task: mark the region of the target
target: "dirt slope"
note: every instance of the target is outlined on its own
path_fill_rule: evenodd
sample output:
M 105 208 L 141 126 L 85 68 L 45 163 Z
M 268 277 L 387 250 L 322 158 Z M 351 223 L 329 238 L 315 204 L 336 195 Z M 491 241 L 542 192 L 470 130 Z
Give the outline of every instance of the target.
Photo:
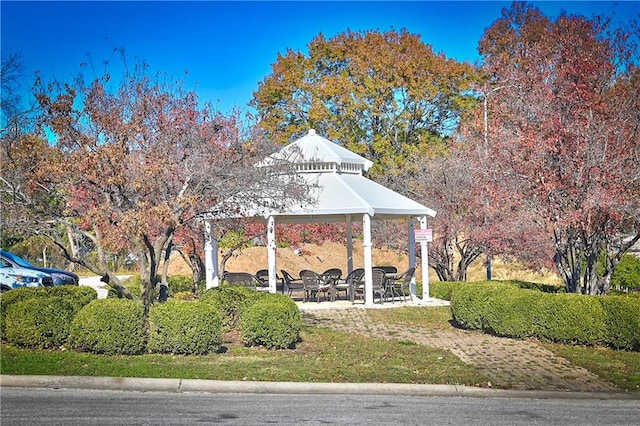
M 296 254 L 293 247 L 276 249 L 276 256 L 277 270 L 284 269 L 295 275 L 302 269 L 310 269 L 320 272 L 333 267 L 341 268 L 346 274 L 347 268 L 346 249 L 343 245 L 335 243 L 326 243 L 322 245 L 307 244 L 303 246 L 300 254 Z M 537 273 L 513 264 L 507 264 L 496 260 L 493 264 L 493 278 L 498 280 L 505 279 L 515 279 L 559 285 L 560 281 L 556 274 L 546 273 Z M 267 268 L 267 251 L 265 247 L 251 247 L 235 254 L 227 263 L 226 270 L 234 272 L 249 272 L 254 273 L 259 270 Z M 396 251 L 373 248 L 373 265 L 392 265 L 397 267 L 400 272 L 408 268 L 408 257 L 404 254 Z M 191 275 L 190 269 L 179 256 L 173 256 L 169 271 L 169 275 Z M 471 282 L 486 279 L 486 273 L 481 260 L 477 261 L 469 270 L 468 277 Z M 355 246 L 353 256 L 354 269 L 363 266 L 363 250 L 361 246 Z M 430 269 L 430 281 L 437 281 L 437 275 Z M 421 277 L 421 269 L 419 264 L 415 276 Z

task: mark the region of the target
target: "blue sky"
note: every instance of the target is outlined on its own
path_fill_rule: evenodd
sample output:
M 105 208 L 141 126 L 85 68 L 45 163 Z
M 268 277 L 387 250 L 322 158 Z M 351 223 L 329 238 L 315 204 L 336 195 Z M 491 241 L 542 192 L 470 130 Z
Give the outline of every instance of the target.
M 165 72 L 180 78 L 187 69 L 189 88 L 196 88 L 203 100 L 213 102 L 222 112 L 234 107 L 244 109 L 258 85 L 271 71 L 271 64 L 288 48 L 306 52 L 306 45 L 321 32 L 328 38 L 346 31 L 406 29 L 412 33 L 421 35 L 423 41 L 452 58 L 474 62 L 478 59 L 476 47 L 485 29 L 500 16 L 501 10 L 512 2 L 477 1 L 347 2 L 340 1 L 326 2 L 274 2 L 222 1 L 172 2 L 168 1 L 66 2 L 51 1 L 35 2 L 2 0 L 0 4 L 1 18 L 1 48 L 21 54 L 28 79 L 25 86 L 30 88 L 34 71 L 39 70 L 45 79 L 71 80 L 83 62 L 92 64 L 100 72 L 106 59 L 118 67 L 120 63 L 113 55 L 114 48 L 124 48 L 130 64 L 137 58 L 142 58 L 150 65 L 152 71 Z M 640 2 L 618 2 L 550 1 L 533 3 L 549 16 L 556 16 L 562 11 L 589 16 L 596 13 L 615 16 L 626 21 L 640 13 Z

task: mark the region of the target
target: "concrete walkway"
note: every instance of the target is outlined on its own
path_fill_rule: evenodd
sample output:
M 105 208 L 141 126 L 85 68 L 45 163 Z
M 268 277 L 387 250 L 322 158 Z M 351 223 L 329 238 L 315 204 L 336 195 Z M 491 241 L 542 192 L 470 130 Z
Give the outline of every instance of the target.
M 337 309 L 321 309 L 316 305 L 307 303 L 301 308 L 303 317 L 308 324 L 366 336 L 397 340 L 411 341 L 418 344 L 450 351 L 464 362 L 473 365 L 490 379 L 491 385 L 502 389 L 585 392 L 614 392 L 618 390 L 614 385 L 601 379 L 584 368 L 574 365 L 566 359 L 556 355 L 532 341 L 496 337 L 479 332 L 456 329 L 444 330 L 426 330 L 422 328 L 374 322 L 362 307 L 356 307 Z

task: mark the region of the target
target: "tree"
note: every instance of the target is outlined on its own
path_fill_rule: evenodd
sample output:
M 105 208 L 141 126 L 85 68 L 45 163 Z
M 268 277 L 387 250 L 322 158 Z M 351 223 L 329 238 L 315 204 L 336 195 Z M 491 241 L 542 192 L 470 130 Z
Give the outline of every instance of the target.
M 430 46 L 423 43 L 418 36 L 404 30 L 391 32 L 368 31 L 363 33 L 345 32 L 327 41 L 321 33 L 308 46 L 308 55 L 290 50 L 284 55 L 278 55 L 271 74 L 266 77 L 254 94 L 252 104 L 258 111 L 261 125 L 274 140 L 284 143 L 313 127 L 332 140 L 339 140 L 346 148 L 361 154 L 377 163 L 377 174 L 398 168 L 409 153 L 443 143 L 443 136 L 450 134 L 473 98 L 466 92 L 475 77 L 473 67 L 447 58 L 441 54 L 435 54 Z
M 0 100 L 1 126 L 3 135 L 8 132 L 16 132 L 16 130 L 22 128 L 21 122 L 21 118 L 24 114 L 24 109 L 21 104 L 21 88 L 24 77 L 23 71 L 24 67 L 21 55 L 15 52 L 2 49 L 0 71 Z
M 554 245 L 554 262 L 565 283 L 567 291 L 597 294 L 608 292 L 612 273 L 625 251 L 640 239 L 640 172 L 638 154 L 640 150 L 640 72 L 637 67 L 637 50 L 634 37 L 638 32 L 634 26 L 613 30 L 611 21 L 596 17 L 591 19 L 563 14 L 553 21 L 542 15 L 536 7 L 515 2 L 485 33 L 479 46 L 490 88 L 500 88 L 499 96 L 494 96 L 489 106 L 492 143 L 487 147 L 490 160 L 487 171 L 499 188 L 494 194 L 512 194 L 513 202 L 532 213 Z M 605 258 L 602 270 L 598 270 L 598 261 Z
M 40 125 L 54 134 L 56 138 L 49 141 L 48 158 L 27 174 L 30 186 L 22 188 L 24 209 L 35 213 L 26 223 L 29 232 L 44 234 L 57 244 L 68 259 L 102 276 L 107 283 L 125 296 L 132 296 L 109 267 L 108 253 L 123 250 L 136 252 L 142 281 L 142 297 L 147 310 L 153 300 L 153 290 L 178 230 L 201 217 L 204 213 L 234 215 L 240 197 L 246 203 L 276 208 L 293 197 L 303 197 L 306 191 L 297 181 L 282 179 L 287 172 L 287 164 L 279 164 L 275 167 L 254 167 L 257 160 L 273 151 L 274 145 L 252 129 L 243 127 L 239 114 L 221 115 L 207 105 L 200 107 L 196 92 L 184 90 L 180 82 L 161 74 L 149 77 L 145 64 L 138 64 L 133 72 L 126 72 L 119 82 L 108 73 L 86 82 L 82 73 L 71 83 L 36 81 L 36 95 L 41 108 Z M 92 258 L 83 252 L 72 253 L 70 243 L 79 240 L 88 241 L 96 256 Z

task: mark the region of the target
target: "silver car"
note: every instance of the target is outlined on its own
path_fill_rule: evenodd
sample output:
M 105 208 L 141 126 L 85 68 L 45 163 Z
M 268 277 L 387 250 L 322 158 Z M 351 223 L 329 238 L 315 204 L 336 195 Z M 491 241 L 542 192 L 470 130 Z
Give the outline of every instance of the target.
M 13 289 L 24 287 L 53 286 L 53 278 L 48 274 L 34 270 L 17 267 L 12 267 L 10 263 L 0 259 L 0 289 L 2 292 Z

